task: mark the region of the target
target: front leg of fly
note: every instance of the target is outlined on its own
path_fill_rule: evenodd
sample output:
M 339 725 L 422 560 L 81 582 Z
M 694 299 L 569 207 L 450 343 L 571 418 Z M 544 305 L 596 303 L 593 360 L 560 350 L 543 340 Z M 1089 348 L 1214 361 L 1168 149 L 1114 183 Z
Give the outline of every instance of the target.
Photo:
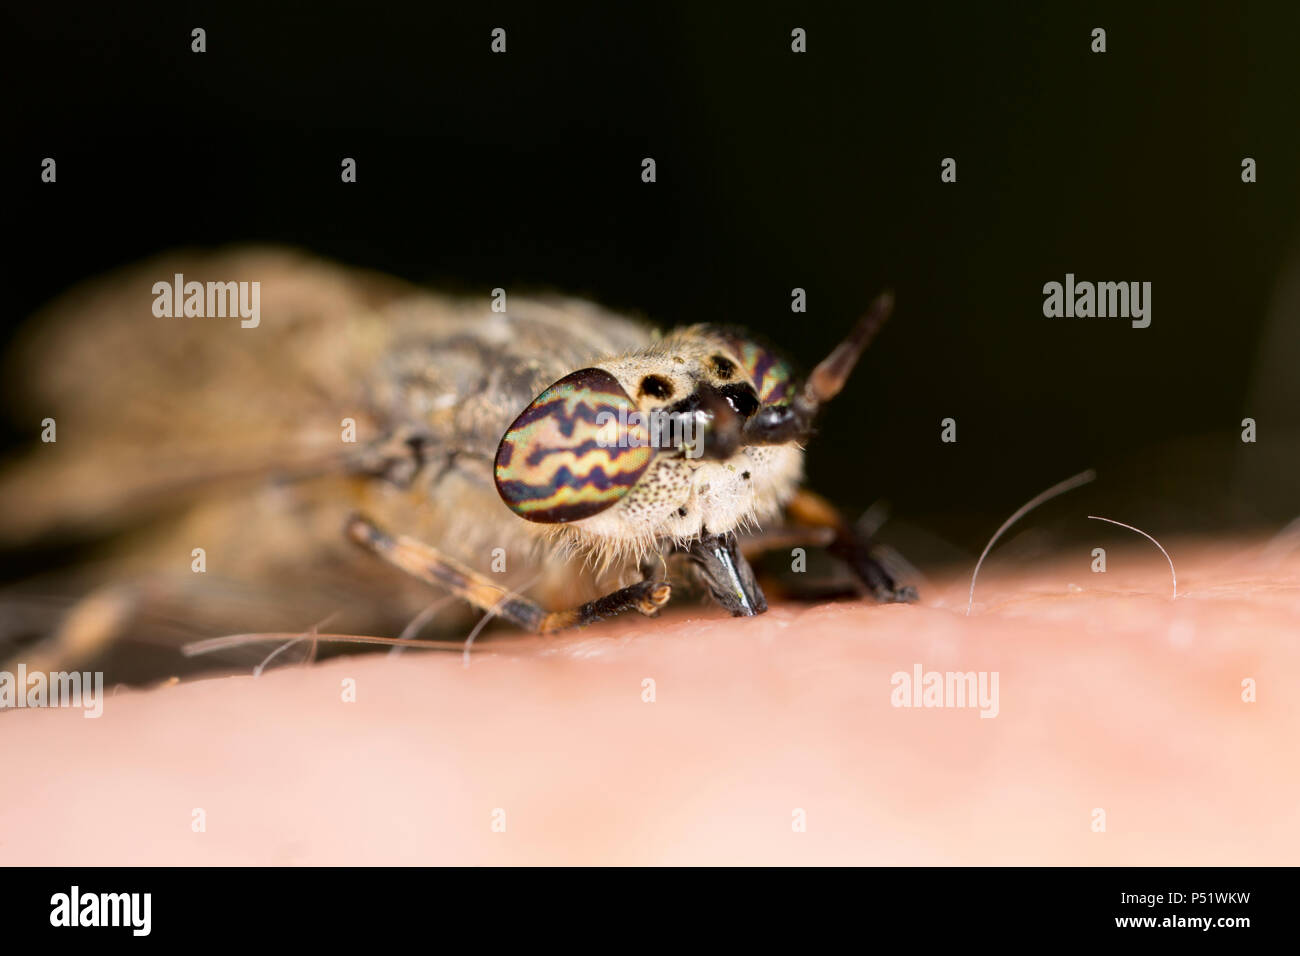
M 734 616 L 754 616 L 767 611 L 767 602 L 750 565 L 741 553 L 736 536 L 732 533 L 720 535 L 704 532 L 686 548 L 686 553 L 714 598 Z

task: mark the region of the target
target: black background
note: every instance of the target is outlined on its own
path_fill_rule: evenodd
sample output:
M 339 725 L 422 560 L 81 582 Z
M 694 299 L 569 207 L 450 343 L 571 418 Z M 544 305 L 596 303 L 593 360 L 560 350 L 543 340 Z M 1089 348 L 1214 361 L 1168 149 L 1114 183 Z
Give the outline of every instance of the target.
M 1100 481 L 1043 511 L 1043 525 L 1065 534 L 1087 530 L 1086 507 L 1163 532 L 1278 525 L 1300 510 L 1280 455 L 1295 453 L 1295 409 L 1252 404 L 1277 384 L 1267 353 L 1270 323 L 1296 324 L 1277 293 L 1294 272 L 1300 144 L 1300 15 L 1295 4 L 1044 5 L 568 4 L 163 4 L 148 6 L 26 4 L 5 9 L 8 268 L 6 330 L 76 281 L 172 247 L 269 239 L 452 288 L 533 287 L 582 294 L 669 325 L 704 320 L 742 323 L 766 334 L 810 367 L 882 287 L 896 290 L 897 314 L 824 420 L 808 459 L 812 484 L 846 505 L 891 501 L 895 522 L 950 556 L 977 551 L 1003 517 L 1042 489 L 1091 465 Z M 1044 319 L 1042 285 L 1070 272 L 1080 279 L 1153 282 L 1152 327 L 1139 331 L 1120 319 Z M 1238 438 L 1244 415 L 1260 418 L 1259 450 Z M 791 315 L 790 289 L 807 289 L 809 313 Z M 341 157 L 358 159 L 358 183 L 340 183 Z M 940 443 L 940 419 L 958 420 L 958 443 Z M 42 157 L 57 158 L 58 183 L 40 183 Z M 957 158 L 958 183 L 940 183 L 940 160 Z M 1242 157 L 1258 160 L 1259 183 L 1241 183 Z M 490 30 L 507 29 L 508 53 L 490 53 Z M 791 53 L 790 30 L 807 29 L 808 53 Z M 1091 29 L 1106 28 L 1108 52 L 1090 53 Z M 207 29 L 207 53 L 191 53 L 190 29 Z M 641 159 L 656 158 L 658 182 L 641 182 Z M 9 439 L 32 438 L 38 424 L 16 421 Z M 1273 455 L 1262 471 L 1242 458 Z

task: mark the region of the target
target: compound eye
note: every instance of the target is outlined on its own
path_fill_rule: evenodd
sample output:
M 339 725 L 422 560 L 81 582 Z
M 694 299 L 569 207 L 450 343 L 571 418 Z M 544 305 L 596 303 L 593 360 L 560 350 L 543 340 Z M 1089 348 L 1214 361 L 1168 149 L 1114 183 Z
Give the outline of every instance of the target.
M 746 342 L 741 345 L 740 354 L 743 366 L 755 384 L 760 403 L 764 405 L 782 403 L 791 400 L 792 376 L 790 367 L 782 360 L 768 350 L 752 342 Z
M 603 511 L 619 501 L 645 473 L 655 453 L 637 407 L 613 375 L 602 369 L 590 368 L 571 373 L 544 390 L 513 422 L 500 442 L 495 459 L 495 484 L 502 499 L 520 517 L 539 523 L 575 522 Z
M 790 401 L 792 395 L 792 371 L 789 365 L 770 350 L 750 339 L 740 330 L 732 328 L 719 329 L 716 334 L 725 342 L 742 369 L 754 384 L 758 400 L 761 405 L 780 404 Z M 725 380 L 729 371 L 734 373 L 734 367 L 726 356 L 714 356 L 712 360 L 714 373 Z

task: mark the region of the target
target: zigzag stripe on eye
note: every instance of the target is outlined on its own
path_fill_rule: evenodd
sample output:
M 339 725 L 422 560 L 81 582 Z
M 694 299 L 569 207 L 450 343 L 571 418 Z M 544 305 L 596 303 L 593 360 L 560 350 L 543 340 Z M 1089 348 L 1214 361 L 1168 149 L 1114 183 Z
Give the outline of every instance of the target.
M 558 455 L 572 456 L 572 460 L 578 461 L 583 459 L 592 452 L 598 452 L 612 463 L 629 453 L 641 452 L 649 442 L 645 442 L 638 446 L 628 443 L 621 446 L 613 446 L 596 439 L 589 439 L 573 447 L 540 447 L 533 450 L 525 460 L 525 465 L 530 468 L 541 466 L 545 459 Z M 633 467 L 638 466 L 642 462 L 638 460 Z
M 566 465 L 561 464 L 545 481 L 506 480 L 499 483 L 501 494 L 509 501 L 522 508 L 526 503 L 565 493 L 575 494 L 591 492 L 601 493 L 612 492 L 620 494 L 634 483 L 639 476 L 639 472 L 627 472 L 619 471 L 611 475 L 598 465 L 583 474 L 576 474 Z
M 514 430 L 524 429 L 542 419 L 551 419 L 569 435 L 577 421 L 600 425 L 597 416 L 603 412 L 611 412 L 617 415 L 618 409 L 629 404 L 625 396 L 585 389 L 576 390 L 568 385 L 543 401 L 536 402 L 521 413 L 514 423 Z

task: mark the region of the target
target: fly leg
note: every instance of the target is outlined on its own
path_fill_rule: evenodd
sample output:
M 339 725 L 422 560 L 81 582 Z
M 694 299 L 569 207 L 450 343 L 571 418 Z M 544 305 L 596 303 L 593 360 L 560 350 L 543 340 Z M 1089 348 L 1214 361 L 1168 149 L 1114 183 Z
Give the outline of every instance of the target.
M 800 489 L 787 507 L 788 525 L 758 532 L 744 540 L 743 546 L 747 554 L 755 555 L 762 552 L 804 545 L 824 547 L 830 554 L 846 564 L 861 584 L 878 601 L 884 603 L 916 601 L 918 596 L 915 588 L 910 586 L 899 587 L 887 569 L 874 555 L 876 547 L 869 537 L 860 533 L 826 500 L 811 491 Z
M 364 517 L 355 514 L 347 523 L 346 531 L 351 540 L 413 577 L 445 588 L 474 606 L 497 615 L 525 630 L 544 635 L 565 628 L 583 626 L 629 610 L 635 610 L 648 616 L 656 613 L 671 597 L 671 586 L 667 581 L 646 575 L 645 579 L 574 608 L 549 612 L 528 598 L 508 592 L 485 576 L 417 540 L 403 536 L 395 538 Z
M 874 556 L 876 547 L 870 537 L 860 533 L 824 498 L 806 489 L 800 489 L 787 507 L 787 514 L 794 523 L 813 528 L 831 529 L 832 539 L 827 549 L 829 553 L 844 562 L 878 602 L 888 603 L 917 601 L 917 590 L 911 586 L 899 587 L 885 566 Z

